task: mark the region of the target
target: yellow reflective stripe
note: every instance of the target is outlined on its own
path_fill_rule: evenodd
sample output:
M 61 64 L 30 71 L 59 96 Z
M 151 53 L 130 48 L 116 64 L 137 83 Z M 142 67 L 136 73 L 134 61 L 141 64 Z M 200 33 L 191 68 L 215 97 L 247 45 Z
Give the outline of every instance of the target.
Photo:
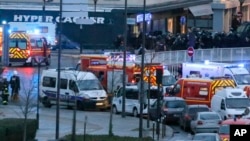
M 10 53 L 14 55 L 9 58 L 28 58 L 28 55 L 24 52 L 26 51 L 20 50 L 19 50 L 16 48 L 10 48 L 9 53 Z
M 15 39 L 24 39 L 29 40 L 29 36 L 24 33 L 11 33 L 9 36 L 10 38 Z
M 215 88 L 215 87 L 222 86 L 228 86 L 235 87 L 235 85 L 234 80 L 216 80 L 212 82 L 212 90 L 216 89 Z

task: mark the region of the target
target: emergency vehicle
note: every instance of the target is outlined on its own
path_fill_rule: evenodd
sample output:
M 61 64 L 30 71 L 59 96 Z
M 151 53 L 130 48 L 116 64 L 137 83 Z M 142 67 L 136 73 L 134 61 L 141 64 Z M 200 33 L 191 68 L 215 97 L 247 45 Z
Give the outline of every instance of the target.
M 47 43 L 47 39 L 45 38 L 41 35 L 37 35 L 29 34 L 25 32 L 20 32 L 22 31 L 18 32 L 13 32 L 9 34 L 9 64 L 10 66 L 15 63 L 21 63 L 25 65 L 29 64 L 31 66 L 35 65 L 38 61 L 47 64 L 45 65 L 50 65 L 51 61 L 51 53 Z
M 88 108 L 94 108 L 104 110 L 108 108 L 109 108 L 108 97 L 106 91 L 104 90 L 96 76 L 93 73 L 89 72 L 79 71 L 73 70 L 69 68 L 64 68 L 66 69 L 61 69 L 60 86 L 60 105 L 64 105 L 68 107 L 74 107 L 76 102 L 77 109 L 84 110 Z M 40 94 L 41 100 L 44 106 L 50 108 L 51 106 L 56 104 L 57 91 L 58 87 L 57 83 L 59 78 L 58 79 L 57 73 L 58 75 L 58 69 L 48 69 L 42 71 L 41 80 L 40 90 Z
M 47 43 L 53 46 L 54 45 L 56 45 L 56 24 L 52 23 L 44 22 L 9 22 L 9 31 L 11 32 L 22 31 L 26 31 L 26 33 L 31 34 L 39 34 L 47 39 Z
M 80 70 L 85 71 L 90 71 L 94 73 L 98 77 L 102 84 L 109 94 L 113 93 L 116 89 L 122 86 L 123 82 L 122 83 L 123 77 L 123 57 L 121 53 L 111 53 L 108 55 L 109 54 L 101 55 L 82 55 L 81 58 L 79 66 Z M 126 83 L 134 83 L 134 84 L 140 81 L 141 72 L 141 68 L 140 63 L 136 63 L 134 60 L 135 55 L 131 54 L 127 54 L 126 61 Z M 144 71 L 144 79 L 145 83 L 150 81 L 151 86 L 156 86 L 156 69 L 163 69 L 163 66 L 159 63 L 145 63 Z
M 184 98 L 188 105 L 189 104 L 205 104 L 209 106 L 210 108 L 210 105 L 212 97 L 218 90 L 223 89 L 227 87 L 232 87 L 232 88 L 236 87 L 234 80 L 227 78 L 217 78 L 211 79 L 192 77 L 194 78 L 191 77 L 187 78 L 182 78 L 178 79 L 176 83 L 173 87 L 173 88 L 169 90 L 168 91 L 169 93 L 167 94 L 178 96 Z M 173 89 L 178 86 L 180 90 L 177 90 L 179 91 L 175 93 L 174 94 L 172 90 Z M 169 95 L 164 95 L 167 96 Z
M 26 64 L 32 65 L 32 66 L 39 61 L 41 63 L 45 63 L 46 65 L 50 65 L 51 61 L 51 53 L 47 43 L 47 39 L 41 35 L 39 34 L 29 34 L 25 31 L 23 31 L 9 32 L 11 31 L 6 29 L 8 29 L 8 25 L 4 25 L 0 27 L 0 54 L 1 62 L 5 65 L 11 65 L 15 63 L 27 65 Z
M 178 72 L 180 77 L 184 78 L 190 76 L 190 75 L 194 75 L 197 77 L 205 78 L 216 77 L 220 77 L 224 76 L 229 77 L 234 80 L 237 86 L 245 90 L 246 91 L 248 96 L 250 96 L 250 74 L 248 70 L 244 67 L 244 64 L 235 64 L 219 63 L 206 61 L 203 63 L 186 63 L 178 64 L 173 71 Z

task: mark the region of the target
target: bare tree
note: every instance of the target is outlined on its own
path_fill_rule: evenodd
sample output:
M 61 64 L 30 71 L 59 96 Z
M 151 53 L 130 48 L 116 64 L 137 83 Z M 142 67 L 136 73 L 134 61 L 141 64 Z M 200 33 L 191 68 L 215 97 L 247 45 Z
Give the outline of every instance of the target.
M 30 115 L 30 114 L 35 113 L 35 108 L 37 103 L 36 99 L 36 95 L 34 93 L 34 88 L 35 88 L 33 84 L 32 80 L 34 80 L 34 76 L 33 74 L 33 79 L 28 81 L 28 83 L 27 84 L 27 80 L 21 80 L 21 86 L 22 90 L 20 94 L 19 95 L 19 101 L 16 103 L 19 105 L 21 112 L 22 115 L 20 115 L 16 110 L 16 112 L 20 117 L 24 118 L 24 122 L 23 127 L 24 130 L 23 135 L 23 141 L 27 141 L 27 120 Z M 37 96 L 39 96 L 38 94 Z
M 72 136 L 71 141 L 75 141 L 76 139 L 75 140 L 76 134 L 76 122 L 77 106 L 77 99 L 76 97 L 79 93 L 79 91 L 77 87 L 75 86 L 77 85 L 72 86 L 72 84 L 68 85 L 73 88 L 72 89 L 74 93 L 75 98 L 74 99 L 73 113 L 72 124 Z M 79 80 L 84 79 L 85 75 L 81 77 L 78 76 L 80 72 L 81 71 L 75 70 L 73 70 L 73 76 L 75 81 Z M 80 59 L 77 57 L 72 57 L 72 61 L 74 65 L 74 61 L 75 63 L 77 58 L 78 61 Z
M 115 92 L 114 87 L 115 80 L 114 71 L 114 66 L 117 61 L 118 60 L 112 60 L 112 78 L 111 82 L 112 80 L 111 92 L 112 92 L 111 96 L 111 100 L 109 101 L 111 101 L 110 106 L 111 104 L 110 108 L 110 112 L 109 127 L 109 136 L 113 136 L 114 135 L 113 132 L 113 97 Z

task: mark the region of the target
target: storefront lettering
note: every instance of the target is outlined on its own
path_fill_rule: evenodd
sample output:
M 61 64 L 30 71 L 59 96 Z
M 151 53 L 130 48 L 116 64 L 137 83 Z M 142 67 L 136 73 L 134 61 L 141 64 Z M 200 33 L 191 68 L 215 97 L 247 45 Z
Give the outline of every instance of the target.
M 13 21 L 16 22 L 42 22 L 43 18 L 43 16 L 33 15 L 14 15 Z M 81 18 L 79 17 L 65 17 L 63 18 L 62 19 L 62 23 L 75 23 L 78 18 Z M 60 17 L 59 16 L 55 17 L 51 16 L 45 16 L 45 22 L 59 22 Z M 87 18 L 91 19 L 95 21 L 95 23 L 100 24 L 104 24 L 104 19 L 105 21 L 104 17 L 89 17 Z

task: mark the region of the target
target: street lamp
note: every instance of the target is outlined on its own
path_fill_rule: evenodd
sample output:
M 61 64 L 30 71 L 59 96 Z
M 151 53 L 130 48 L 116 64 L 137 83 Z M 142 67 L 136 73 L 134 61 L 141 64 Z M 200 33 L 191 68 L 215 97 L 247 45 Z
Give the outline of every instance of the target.
M 40 106 L 39 105 L 40 97 L 39 92 L 40 94 L 40 68 L 41 64 L 44 60 L 44 57 L 35 57 L 35 59 L 38 65 L 38 77 L 37 92 L 37 114 L 36 112 L 37 126 L 39 130 L 39 112 Z
M 42 9 L 43 13 L 42 22 L 45 22 L 45 7 L 46 3 L 54 1 L 52 0 L 43 0 L 43 5 Z
M 99 0 L 93 0 L 94 2 L 94 11 L 96 14 L 96 9 L 97 1 Z

